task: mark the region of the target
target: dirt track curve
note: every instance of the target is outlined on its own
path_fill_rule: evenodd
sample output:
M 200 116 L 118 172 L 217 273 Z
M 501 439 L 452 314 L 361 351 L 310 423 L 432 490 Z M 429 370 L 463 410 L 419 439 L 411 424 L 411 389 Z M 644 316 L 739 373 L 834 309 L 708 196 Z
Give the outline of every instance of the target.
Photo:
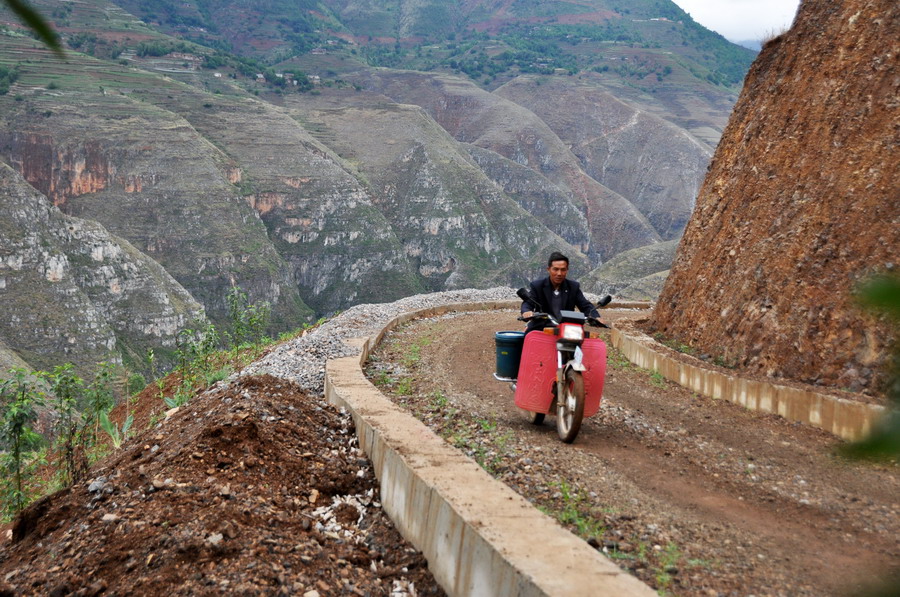
M 510 389 L 493 379 L 495 331 L 522 329 L 513 311 L 453 315 L 413 322 L 389 334 L 367 370 L 373 381 L 495 474 L 543 509 L 556 511 L 569 527 L 666 595 L 852 595 L 900 561 L 900 476 L 897 465 L 847 462 L 834 454 L 840 440 L 827 433 L 774 416 L 749 412 L 729 403 L 701 397 L 636 367 L 611 351 L 601 413 L 586 420 L 574 445 L 563 445 L 557 438 L 553 416 L 533 427 L 514 406 Z M 606 320 L 641 315 L 633 311 L 606 311 Z

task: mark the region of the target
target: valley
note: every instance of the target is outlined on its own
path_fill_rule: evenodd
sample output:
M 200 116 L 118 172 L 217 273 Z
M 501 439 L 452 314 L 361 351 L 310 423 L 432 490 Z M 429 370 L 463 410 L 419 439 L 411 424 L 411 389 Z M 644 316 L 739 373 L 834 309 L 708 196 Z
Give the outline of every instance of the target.
M 398 47 L 385 44 L 371 5 L 328 3 L 329 14 L 302 11 L 284 21 L 274 18 L 290 7 L 274 2 L 272 15 L 232 21 L 243 10 L 227 2 L 137 3 L 88 0 L 61 6 L 40 0 L 34 4 L 55 24 L 68 47 L 64 60 L 23 34 L 13 19 L 0 34 L 0 67 L 9 74 L 0 102 L 0 159 L 12 170 L 7 187 L 29 185 L 42 196 L 35 200 L 65 215 L 96 223 L 143 255 L 137 262 L 161 264 L 181 292 L 200 305 L 176 327 L 228 326 L 225 296 L 233 285 L 242 288 L 253 302 L 271 305 L 271 335 L 362 302 L 384 302 L 424 291 L 517 284 L 536 275 L 551 250 L 565 251 L 578 275 L 586 275 L 623 252 L 656 252 L 656 246 L 679 239 L 740 81 L 708 81 L 700 70 L 749 63 L 749 55 L 698 31 L 691 22 L 663 25 L 637 19 L 637 12 L 658 9 L 634 5 L 635 20 L 612 8 L 585 20 L 580 6 L 559 4 L 548 16 L 497 9 L 488 3 L 455 7 L 456 32 L 431 30 L 426 22 L 440 3 L 384 3 L 387 12 L 402 11 Z M 3 332 L 6 348 L 38 366 L 66 360 L 67 352 L 29 338 L 69 336 L 86 374 L 92 357 L 146 372 L 145 350 L 172 348 L 177 328 L 157 325 L 156 340 L 139 340 L 102 310 L 107 347 L 97 353 L 77 325 L 52 319 Z M 617 291 L 655 296 L 669 263 L 656 258 L 639 272 L 618 271 Z M 3 308 L 15 313 L 29 298 L 20 269 L 1 269 Z M 623 68 L 602 69 L 602 61 L 651 63 L 675 46 L 681 58 L 652 79 Z M 538 44 L 568 68 L 534 65 Z M 707 65 L 687 38 L 730 60 Z M 490 83 L 470 68 L 482 54 L 491 57 Z M 134 311 L 154 308 L 135 295 L 127 302 Z M 607 278 L 597 273 L 594 291 L 602 292 Z M 29 227 L 29 219 L 16 216 L 18 226 Z M 30 274 L 42 264 L 29 260 Z

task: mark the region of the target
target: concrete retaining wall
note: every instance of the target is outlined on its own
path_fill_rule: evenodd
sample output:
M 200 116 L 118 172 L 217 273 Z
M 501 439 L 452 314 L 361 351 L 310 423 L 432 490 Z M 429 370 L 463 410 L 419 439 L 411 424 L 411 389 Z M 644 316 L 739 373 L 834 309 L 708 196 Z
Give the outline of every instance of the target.
M 334 405 L 347 409 L 353 416 L 362 449 L 369 455 L 380 482 L 382 505 L 404 537 L 423 552 L 437 581 L 451 595 L 496 597 L 505 596 L 653 596 L 657 594 L 532 506 L 529 502 L 490 475 L 408 413 L 386 398 L 364 376 L 361 365 L 386 331 L 415 317 L 434 316 L 453 311 L 479 309 L 475 304 L 450 305 L 395 317 L 376 337 L 358 339 L 354 343 L 361 348 L 361 356 L 330 360 L 326 370 L 326 398 Z M 479 305 L 483 309 L 510 308 L 509 302 Z
M 611 336 L 611 344 L 619 350 L 633 363 L 640 367 L 657 371 L 668 379 L 702 395 L 739 404 L 751 410 L 777 414 L 789 420 L 805 423 L 826 430 L 846 440 L 857 440 L 867 435 L 875 421 L 886 413 L 884 407 L 852 401 L 817 392 L 809 388 L 803 389 L 781 385 L 771 382 L 746 379 L 677 360 L 654 350 L 652 345 L 613 329 Z

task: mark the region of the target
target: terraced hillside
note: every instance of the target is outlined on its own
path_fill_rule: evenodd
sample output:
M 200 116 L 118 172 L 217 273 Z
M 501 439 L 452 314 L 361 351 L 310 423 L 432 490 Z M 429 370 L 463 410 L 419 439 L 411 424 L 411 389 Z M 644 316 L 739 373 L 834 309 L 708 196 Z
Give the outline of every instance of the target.
M 266 12 L 245 3 L 87 0 L 63 4 L 39 0 L 34 3 L 55 24 L 67 47 L 67 60 L 61 61 L 26 36 L 12 18 L 0 36 L 0 68 L 4 69 L 0 160 L 64 214 L 94 222 L 164 268 L 216 324 L 227 325 L 226 293 L 235 284 L 273 307 L 271 334 L 360 302 L 388 301 L 424 290 L 518 284 L 540 272 L 547 253 L 558 248 L 570 255 L 577 276 L 624 252 L 678 237 L 738 82 L 722 72 L 750 59 L 697 29 L 667 2 L 620 9 L 602 2 L 372 2 L 268 3 Z M 625 104 L 605 90 L 619 86 L 645 90 Z M 650 53 L 660 59 L 677 46 L 670 65 L 648 70 Z M 12 361 L 24 344 L 3 336 Z M 681 92 L 700 99 L 670 111 Z M 379 68 L 384 65 L 431 69 L 434 73 Z M 2 297 L 12 306 L 22 299 L 10 288 Z M 47 348 L 42 363 L 66 356 Z M 569 116 L 558 115 L 560 105 L 572 106 Z

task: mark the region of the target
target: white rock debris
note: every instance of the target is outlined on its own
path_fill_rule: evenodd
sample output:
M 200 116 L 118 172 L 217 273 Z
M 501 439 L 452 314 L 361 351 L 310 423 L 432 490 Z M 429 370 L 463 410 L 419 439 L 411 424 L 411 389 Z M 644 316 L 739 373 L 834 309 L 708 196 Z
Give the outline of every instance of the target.
M 456 303 L 476 303 L 496 301 L 517 300 L 514 288 L 496 287 L 489 289 L 468 289 L 416 295 L 390 303 L 356 305 L 324 323 L 303 336 L 282 344 L 263 358 L 244 368 L 240 375 L 245 376 L 266 373 L 293 381 L 311 395 L 320 396 L 324 394 L 325 365 L 328 359 L 357 355 L 360 349 L 346 344 L 347 340 L 375 334 L 396 316 L 413 311 Z

